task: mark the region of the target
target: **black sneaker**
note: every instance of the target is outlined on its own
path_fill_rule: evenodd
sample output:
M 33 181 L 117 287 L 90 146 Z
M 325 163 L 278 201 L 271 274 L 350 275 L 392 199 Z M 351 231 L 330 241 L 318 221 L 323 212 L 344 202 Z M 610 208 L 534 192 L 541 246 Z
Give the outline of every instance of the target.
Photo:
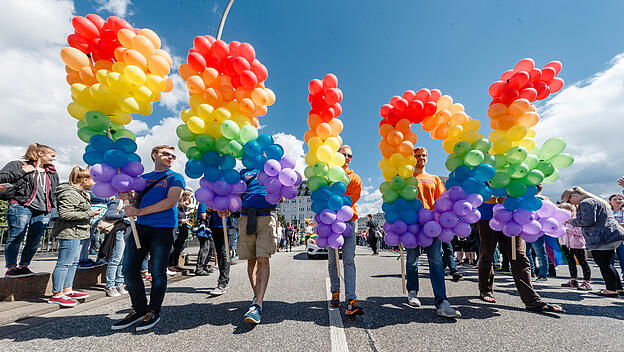
M 143 319 L 139 323 L 136 329 L 137 332 L 144 331 L 150 329 L 160 321 L 160 314 L 152 310 L 148 313 L 144 315 Z
M 456 282 L 463 278 L 463 275 L 462 274 L 458 272 L 454 272 L 452 275 L 452 281 Z
M 330 306 L 336 308 L 336 307 L 340 307 L 340 291 L 335 291 L 337 292 L 332 292 L 332 297 L 330 302 Z
M 198 269 L 200 270 L 196 270 L 195 275 L 196 276 L 208 276 L 209 274 L 208 272 L 202 269 Z
M 115 323 L 111 326 L 111 330 L 119 330 L 124 329 L 133 325 L 144 319 L 145 313 L 138 313 L 133 310 L 131 310 L 125 318 Z
M 347 316 L 351 316 L 362 315 L 364 314 L 364 310 L 361 307 L 360 308 L 356 299 L 352 300 L 348 301 L 348 305 L 346 311 Z

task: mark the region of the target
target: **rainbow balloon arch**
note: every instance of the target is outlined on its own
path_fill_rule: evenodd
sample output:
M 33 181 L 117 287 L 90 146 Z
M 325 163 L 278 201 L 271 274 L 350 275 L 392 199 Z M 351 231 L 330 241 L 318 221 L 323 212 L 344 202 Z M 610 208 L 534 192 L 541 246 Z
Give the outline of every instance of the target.
M 385 180 L 380 186 L 386 222 L 384 226 L 386 243 L 390 246 L 402 245 L 408 248 L 431 245 L 436 237 L 445 243 L 456 237 L 468 237 L 472 231 L 470 225 L 480 220 L 481 216 L 477 208 L 492 196 L 505 197 L 504 203 L 494 206 L 494 217 L 489 223 L 491 228 L 510 236 L 521 236 L 525 241 L 533 242 L 543 235 L 559 237 L 565 234 L 562 226 L 570 217 L 569 212 L 556 208 L 552 202 L 537 197 L 537 184 L 553 182 L 559 177 L 558 169 L 570 166 L 574 159 L 570 154 L 563 153 L 567 143 L 561 138 L 551 138 L 540 147 L 536 146 L 534 126 L 539 122 L 539 116 L 532 102 L 544 99 L 562 88 L 564 81 L 556 76 L 562 68 L 558 61 L 549 62 L 543 69 L 536 68 L 532 59 L 523 59 L 511 70 L 506 71 L 488 90 L 492 99 L 488 112 L 493 130 L 487 138 L 479 133 L 480 122 L 467 115 L 462 104 L 454 103 L 451 97 L 436 90 L 407 91 L 401 96 L 394 96 L 389 103 L 381 107 L 380 133 L 382 140 L 379 145 L 383 158 L 379 165 Z M 417 180 L 413 175 L 416 160 L 412 154 L 418 137 L 411 130 L 412 124 L 419 124 L 433 139 L 442 140 L 444 149 L 449 154 L 445 165 L 451 173 L 446 183 L 447 189 L 435 203 L 434 209 L 426 209 L 418 199 Z

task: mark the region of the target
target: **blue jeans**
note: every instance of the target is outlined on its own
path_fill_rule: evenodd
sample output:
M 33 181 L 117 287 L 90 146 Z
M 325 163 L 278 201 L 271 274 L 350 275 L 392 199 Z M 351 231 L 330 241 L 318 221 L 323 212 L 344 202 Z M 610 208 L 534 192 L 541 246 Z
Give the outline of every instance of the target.
M 454 251 L 452 243 L 448 242 L 444 242 L 443 244 L 442 242 L 443 258 L 443 267 L 449 267 L 450 273 L 453 274 L 457 272 L 458 271 L 457 266 L 456 259 L 455 261 Z
M 59 249 L 57 262 L 54 270 L 52 274 L 52 279 L 53 293 L 61 292 L 65 288 L 73 286 L 74 278 L 80 254 L 80 240 L 73 240 L 59 239 Z
M 530 248 L 532 247 L 536 253 L 537 259 L 539 263 L 539 271 L 538 276 L 547 277 L 549 272 L 549 263 L 548 258 L 545 247 L 545 240 L 543 236 L 531 243 L 527 243 L 527 250 L 526 248 L 527 255 L 531 264 L 531 271 L 536 272 L 533 262 L 531 258 Z
M 615 254 L 611 260 L 611 264 L 615 267 L 615 259 L 617 258 L 620 264 L 621 272 L 623 279 L 624 277 L 624 243 L 621 243 L 615 250 Z
M 346 301 L 356 299 L 356 268 L 354 260 L 355 256 L 356 242 L 355 226 L 353 221 L 347 222 L 350 224 L 353 230 L 350 236 L 344 238 L 344 243 L 342 249 L 342 254 L 344 270 L 345 292 Z M 328 269 L 330 280 L 330 291 L 335 292 L 340 291 L 340 279 L 337 272 L 336 261 L 336 251 L 332 248 L 328 246 Z
M 167 267 L 169 255 L 174 241 L 175 228 L 151 227 L 137 224 L 137 229 L 141 248 L 137 249 L 133 234 L 129 235 L 126 245 L 123 260 L 123 272 L 126 282 L 126 288 L 129 293 L 134 311 L 138 313 L 146 313 L 150 310 L 160 312 L 167 285 Z M 149 306 L 148 304 L 143 281 L 141 275 L 142 264 L 148 253 L 150 254 L 152 265 L 152 282 Z
M 114 233 L 115 239 L 115 245 L 110 258 L 107 264 L 106 273 L 106 288 L 111 288 L 117 286 L 121 286 L 124 282 L 124 277 L 122 269 L 124 264 L 121 264 L 125 247 L 127 231 L 121 230 Z
M 97 225 L 91 225 L 90 232 L 90 238 L 85 239 L 81 240 L 81 244 L 80 261 L 89 261 L 89 250 L 96 250 L 95 243 L 99 242 L 99 236 L 100 234 Z
M 28 266 L 36 252 L 42 237 L 50 220 L 50 212 L 37 211 L 17 204 L 9 204 L 7 210 L 8 234 L 5 248 L 6 268 L 17 267 L 17 259 L 21 243 L 26 235 L 26 242 L 21 254 L 20 266 Z M 28 226 L 28 234 L 25 233 Z
M 432 245 L 424 249 L 427 255 L 430 273 L 430 279 L 434 294 L 435 302 L 435 306 L 437 307 L 445 300 L 447 300 L 443 266 L 442 261 L 442 243 L 439 239 L 434 238 Z M 407 280 L 407 290 L 419 292 L 418 271 L 418 258 L 420 254 L 420 250 L 417 248 L 408 248 L 407 251 L 406 276 Z

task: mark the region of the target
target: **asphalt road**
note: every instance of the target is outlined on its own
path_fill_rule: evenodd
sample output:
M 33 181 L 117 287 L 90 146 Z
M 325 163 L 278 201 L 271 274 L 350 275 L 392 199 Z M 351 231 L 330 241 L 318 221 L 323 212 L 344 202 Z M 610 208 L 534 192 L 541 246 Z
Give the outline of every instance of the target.
M 487 304 L 478 299 L 476 269 L 461 267 L 466 279 L 456 283 L 446 279 L 449 301 L 462 312 L 463 318 L 457 320 L 438 317 L 435 313 L 425 257 L 420 260 L 422 308 L 409 308 L 401 291 L 400 268 L 396 254 L 386 252 L 379 256 L 370 256 L 370 250 L 359 246 L 356 259 L 358 297 L 367 314 L 356 318 L 345 317 L 343 305 L 341 324 L 335 324 L 331 329 L 327 301 L 327 260 L 307 260 L 302 246 L 297 251 L 277 253 L 271 260 L 271 277 L 265 301 L 261 325 L 253 327 L 242 320 L 253 294 L 246 278 L 246 262 L 232 266 L 229 293 L 210 299 L 206 293 L 216 285 L 217 276 L 195 277 L 169 284 L 163 307 L 161 322 L 149 332 L 137 333 L 130 329 L 114 332 L 109 329 L 112 322 L 123 317 L 129 306 L 129 299 L 103 299 L 70 309 L 65 309 L 36 319 L 36 327 L 25 324 L 0 327 L 0 351 L 105 351 L 109 350 L 232 351 L 326 351 L 330 350 L 371 351 L 416 350 L 441 351 L 516 351 L 520 350 L 591 351 L 621 351 L 624 341 L 624 299 L 601 298 L 584 292 L 560 288 L 568 269 L 560 268 L 560 278 L 551 278 L 548 282 L 537 285 L 539 293 L 549 302 L 563 305 L 567 312 L 557 316 L 526 312 L 516 292 L 510 274 L 497 274 L 495 293 L 497 304 Z M 598 271 L 594 268 L 594 289 L 603 288 Z M 343 330 L 347 346 L 341 346 L 340 339 L 332 339 L 329 335 L 341 336 Z

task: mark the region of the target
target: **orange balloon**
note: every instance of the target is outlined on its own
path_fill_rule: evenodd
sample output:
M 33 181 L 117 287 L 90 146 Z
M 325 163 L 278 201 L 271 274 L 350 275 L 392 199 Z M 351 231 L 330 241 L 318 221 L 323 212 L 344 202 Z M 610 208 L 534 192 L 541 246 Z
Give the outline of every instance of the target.
M 395 129 L 399 131 L 404 135 L 405 135 L 411 132 L 411 122 L 407 119 L 400 119 L 396 125 Z
M 72 73 L 76 74 L 79 72 L 77 71 L 76 71 L 70 68 L 69 66 L 65 65 L 65 69 L 66 73 L 70 74 Z
M 530 108 L 530 102 L 526 99 L 517 99 L 519 100 L 515 100 L 512 104 L 511 103 L 507 110 L 508 115 L 512 116 L 513 117 L 519 117 L 526 112 L 528 112 Z
M 113 62 L 108 60 L 97 60 L 94 65 L 94 66 L 97 70 L 104 69 L 110 71 L 112 70 Z
M 386 138 L 389 133 L 393 131 L 394 131 L 394 127 L 392 125 L 388 124 L 384 124 L 380 126 L 380 134 L 382 138 Z
M 507 108 L 504 104 L 500 103 L 496 103 L 491 105 L 488 109 L 488 115 L 491 119 L 495 119 L 495 120 L 503 118 L 507 113 Z
M 313 130 L 307 130 L 304 135 L 304 140 L 306 143 L 310 140 L 309 139 L 315 136 Z
M 316 114 L 312 114 L 308 116 L 307 123 L 310 129 L 315 130 L 318 125 L 323 122 L 320 116 Z
M 160 76 L 164 76 L 168 74 L 170 70 L 170 65 L 165 58 L 159 55 L 151 55 L 148 60 L 148 68 L 150 72 Z
M 498 127 L 498 121 L 500 120 L 497 120 L 491 119 L 489 123 L 490 127 L 493 129 L 497 129 Z
M 518 124 L 528 128 L 535 126 L 539 121 L 539 114 L 538 114 L 534 112 L 526 112 L 521 116 L 517 119 Z
M 256 106 L 255 113 L 256 115 L 261 117 L 266 115 L 267 111 L 268 113 L 268 108 L 265 106 Z
M 220 107 L 223 103 L 219 92 L 213 88 L 206 88 L 202 96 L 203 96 L 207 103 L 211 105 L 216 108 L 216 107 Z
M 448 128 L 449 127 L 442 125 L 435 128 L 435 129 L 430 132 L 430 134 L 433 139 L 442 140 L 446 139 L 447 135 Z
M 250 121 L 251 125 L 255 127 L 256 128 L 260 127 L 259 126 L 259 121 L 257 117 L 254 116 L 250 118 Z
M 251 98 L 251 96 L 250 91 L 249 91 L 242 87 L 239 87 L 235 89 L 235 96 L 236 100 L 240 102 L 241 101 L 246 98 Z
M 405 140 L 410 142 L 414 145 L 416 145 L 418 140 L 418 136 L 415 133 L 411 132 L 406 136 L 404 136 L 404 138 Z
M 395 146 L 400 144 L 403 140 L 403 133 L 397 130 L 395 130 L 388 134 L 388 136 L 386 138 L 389 144 Z
M 79 71 L 82 67 L 90 65 L 90 59 L 81 51 L 75 48 L 71 47 L 65 47 L 61 49 L 60 55 L 64 63 L 75 71 Z
M 331 128 L 333 137 L 334 136 L 338 136 L 342 131 L 344 127 L 343 122 L 339 119 L 333 119 L 329 121 L 329 124 Z
M 218 71 L 216 69 L 209 67 L 211 68 L 206 68 L 206 70 L 202 73 L 202 77 L 207 87 L 216 87 L 221 84 Z
M 169 66 L 173 66 L 173 62 L 171 56 L 165 51 L 161 49 L 157 49 L 156 51 L 155 49 L 155 54 L 160 56 L 162 57 L 168 62 Z
M 162 91 L 167 92 L 171 92 L 174 86 L 172 81 L 170 77 L 167 77 L 165 81 L 165 89 Z
M 414 144 L 413 144 L 409 141 L 404 141 L 400 143 L 398 147 L 399 152 L 404 155 L 407 156 L 413 155 L 414 148 Z
M 95 76 L 95 73 L 94 68 L 90 67 L 91 66 L 87 66 L 82 68 L 79 72 L 79 76 L 80 78 L 85 84 L 90 86 L 98 82 Z
M 423 130 L 427 131 L 431 131 L 432 130 L 436 127 L 437 123 L 436 119 L 434 115 L 426 117 L 423 121 L 422 124 L 422 126 Z
M 141 35 L 135 35 L 132 39 L 132 48 L 138 51 L 144 55 L 144 56 L 149 57 L 155 54 L 155 49 L 154 45 L 150 39 L 145 36 Z
M 240 111 L 244 114 L 249 117 L 253 116 L 253 115 L 255 111 L 255 106 L 253 102 L 250 98 L 245 98 L 240 101 L 239 106 Z
M 234 91 L 232 87 L 231 86 L 221 85 L 218 89 L 222 96 L 222 99 L 225 101 L 233 101 L 234 99 Z
M 444 124 L 450 121 L 451 117 L 450 111 L 446 110 L 443 110 L 439 111 L 434 115 L 436 118 L 437 123 L 435 124 L 439 125 Z
M 120 47 L 115 48 L 114 53 L 114 57 L 117 62 L 121 62 L 124 61 L 124 54 L 128 49 L 128 48 L 120 46 Z
M 315 130 L 316 130 L 316 135 L 323 140 L 324 140 L 331 136 L 331 127 L 328 123 L 324 122 L 323 122 L 319 124 L 318 125 Z
M 454 126 L 461 125 L 466 122 L 470 119 L 467 114 L 463 111 L 459 111 L 452 114 L 449 127 Z
M 499 120 L 498 121 L 498 129 L 505 130 L 505 131 L 517 124 L 515 119 L 509 116 L 505 116 L 505 117 Z
M 266 93 L 267 93 L 268 99 L 268 101 L 267 105 L 269 106 L 274 104 L 276 99 L 275 93 L 270 89 L 266 88 L 264 88 Z
M 139 52 L 139 51 L 132 49 L 127 49 L 123 54 L 123 60 L 126 64 L 133 65 L 137 66 L 144 70 L 147 68 L 147 62 L 148 64 L 146 57 Z
M 200 76 L 195 75 L 190 77 L 186 80 L 187 86 L 191 95 L 198 95 L 203 94 L 206 87 L 205 88 L 204 82 Z
M 78 73 L 68 73 L 66 77 L 66 81 L 71 85 L 75 83 L 83 83 Z
M 198 73 L 194 70 L 192 68 L 189 63 L 184 63 L 179 66 L 178 71 L 182 79 L 186 81 L 189 77 L 194 75 L 198 75 Z

